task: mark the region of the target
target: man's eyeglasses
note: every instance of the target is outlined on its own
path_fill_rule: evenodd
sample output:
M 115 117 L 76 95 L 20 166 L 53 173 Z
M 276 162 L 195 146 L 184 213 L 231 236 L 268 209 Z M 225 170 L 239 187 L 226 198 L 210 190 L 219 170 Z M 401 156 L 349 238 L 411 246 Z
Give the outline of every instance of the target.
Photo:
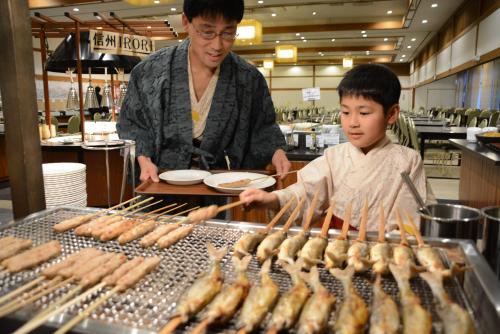
M 223 39 L 227 41 L 234 41 L 238 35 L 236 32 L 225 32 L 217 33 L 213 31 L 202 31 L 198 30 L 193 24 L 193 26 L 195 30 L 203 39 L 208 40 L 212 40 L 217 37 L 219 36 Z

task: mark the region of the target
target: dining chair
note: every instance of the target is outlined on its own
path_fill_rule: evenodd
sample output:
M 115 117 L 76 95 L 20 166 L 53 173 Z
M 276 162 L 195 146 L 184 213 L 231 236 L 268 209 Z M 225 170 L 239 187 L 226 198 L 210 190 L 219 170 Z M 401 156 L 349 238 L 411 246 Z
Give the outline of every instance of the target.
M 486 118 L 485 118 L 481 120 L 478 126 L 480 128 L 484 128 L 488 126 L 488 121 L 490 121 Z
M 71 133 L 76 133 L 80 132 L 80 117 L 76 115 L 74 115 L 70 117 L 68 121 L 68 133 L 73 134 Z
M 477 125 L 477 116 L 475 116 L 471 118 L 470 119 L 470 115 L 469 117 L 467 127 L 476 127 Z
M 498 122 L 500 115 L 500 111 L 493 111 L 491 115 L 488 126 L 496 126 Z
M 93 115 L 93 119 L 94 121 L 98 121 L 102 119 L 102 115 L 98 112 Z
M 57 118 L 55 117 L 51 117 L 50 120 L 52 125 L 54 125 L 56 133 L 58 132 L 58 126 L 59 122 Z

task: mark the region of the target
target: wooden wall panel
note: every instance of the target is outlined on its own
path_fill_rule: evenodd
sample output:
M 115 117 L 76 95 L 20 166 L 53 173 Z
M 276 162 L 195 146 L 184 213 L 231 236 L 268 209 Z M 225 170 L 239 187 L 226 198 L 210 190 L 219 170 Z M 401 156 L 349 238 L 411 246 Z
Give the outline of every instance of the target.
M 440 50 L 447 46 L 450 42 L 451 43 L 455 35 L 454 34 L 454 24 L 453 19 L 454 21 L 453 15 L 443 26 L 439 31 L 438 34 L 438 47 Z
M 480 7 L 477 0 L 473 1 L 466 1 L 457 11 L 454 15 L 454 30 L 455 36 L 459 35 L 462 32 L 468 27 L 474 23 L 479 18 L 480 14 Z

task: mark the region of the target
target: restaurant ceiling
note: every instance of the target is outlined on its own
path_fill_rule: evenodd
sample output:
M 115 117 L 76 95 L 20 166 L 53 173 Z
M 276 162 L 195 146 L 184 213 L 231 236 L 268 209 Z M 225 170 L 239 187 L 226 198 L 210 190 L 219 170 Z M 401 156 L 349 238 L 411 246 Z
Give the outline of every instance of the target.
M 344 55 L 353 55 L 354 63 L 367 61 L 405 63 L 412 60 L 460 5 L 464 1 L 458 0 L 334 0 L 327 1 L 285 0 L 245 0 L 245 18 L 259 20 L 263 27 L 263 43 L 258 45 L 235 46 L 234 50 L 247 59 L 259 63 L 264 59 L 274 58 L 274 50 L 276 45 L 283 43 L 296 45 L 298 49 L 298 63 L 340 63 Z M 168 20 L 170 24 L 179 34 L 179 38 L 167 40 L 156 41 L 156 49 L 178 43 L 185 37 L 181 23 L 182 0 L 151 0 L 149 5 L 137 7 L 124 1 L 108 0 L 30 0 L 32 15 L 36 11 L 59 21 L 66 20 L 64 12 L 71 11 L 83 20 L 92 20 L 94 12 L 114 12 L 124 19 L 131 20 Z

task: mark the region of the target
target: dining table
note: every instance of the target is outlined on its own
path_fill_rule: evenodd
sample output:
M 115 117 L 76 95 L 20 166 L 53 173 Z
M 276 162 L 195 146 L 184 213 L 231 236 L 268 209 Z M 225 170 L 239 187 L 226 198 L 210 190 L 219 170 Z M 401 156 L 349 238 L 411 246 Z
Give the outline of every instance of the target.
M 465 139 L 466 137 L 467 127 L 454 127 L 432 126 L 416 126 L 415 128 L 418 136 L 420 139 L 420 152 L 422 159 L 424 158 L 425 144 L 425 140 L 446 140 L 454 138 L 455 139 Z

